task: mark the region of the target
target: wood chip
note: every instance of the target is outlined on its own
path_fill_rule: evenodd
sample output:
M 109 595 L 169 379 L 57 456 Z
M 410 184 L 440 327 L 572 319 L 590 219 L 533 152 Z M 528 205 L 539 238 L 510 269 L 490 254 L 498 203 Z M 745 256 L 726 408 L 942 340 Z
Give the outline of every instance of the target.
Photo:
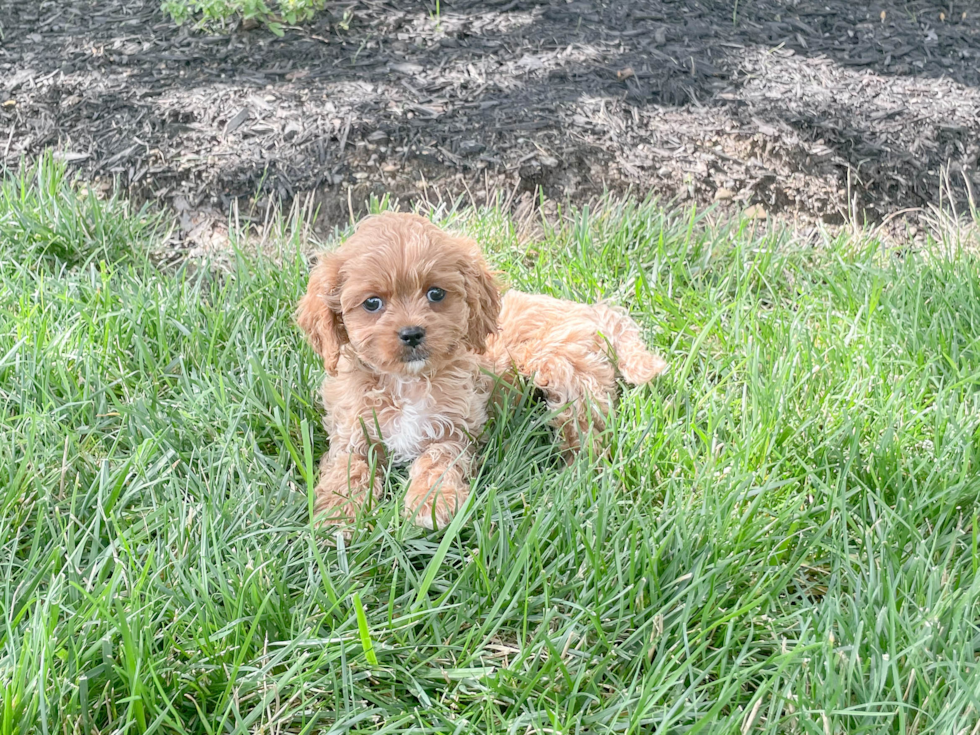
M 230 118 L 226 124 L 224 132 L 226 135 L 230 134 L 239 128 L 248 118 L 250 114 L 248 108 L 246 107 L 239 110 L 235 115 Z

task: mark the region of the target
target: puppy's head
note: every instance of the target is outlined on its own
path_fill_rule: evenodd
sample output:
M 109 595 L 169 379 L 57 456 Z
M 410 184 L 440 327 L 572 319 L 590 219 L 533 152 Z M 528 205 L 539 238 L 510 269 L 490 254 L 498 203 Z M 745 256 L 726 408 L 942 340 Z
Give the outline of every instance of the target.
M 388 213 L 366 219 L 339 249 L 324 256 L 311 273 L 308 288 L 298 307 L 297 321 L 320 356 L 328 373 L 335 375 L 341 347 L 349 343 L 359 360 L 377 372 L 409 376 L 425 373 L 461 350 L 484 351 L 486 338 L 495 331 L 500 308 L 499 290 L 475 242 L 447 234 L 422 217 L 409 214 Z

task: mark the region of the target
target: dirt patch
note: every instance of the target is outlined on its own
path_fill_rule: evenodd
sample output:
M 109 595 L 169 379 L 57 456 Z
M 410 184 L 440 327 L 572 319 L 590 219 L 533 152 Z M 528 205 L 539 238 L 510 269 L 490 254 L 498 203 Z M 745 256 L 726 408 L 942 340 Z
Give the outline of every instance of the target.
M 260 29 L 214 37 L 177 27 L 161 14 L 157 0 L 61 0 L 40 3 L 0 0 L 0 159 L 7 167 L 54 145 L 86 176 L 109 187 L 115 181 L 136 198 L 178 203 L 180 211 L 227 210 L 233 200 L 257 215 L 271 202 L 314 191 L 326 224 L 345 220 L 369 196 L 391 192 L 405 200 L 461 197 L 477 203 L 498 195 L 517 200 L 537 187 L 554 200 L 584 201 L 607 189 L 743 207 L 764 214 L 840 223 L 851 212 L 875 222 L 899 210 L 938 204 L 944 168 L 956 198 L 980 184 L 980 13 L 972 1 L 748 0 L 652 0 L 613 3 L 600 0 L 443 0 L 438 7 L 392 0 L 336 3 L 313 23 L 278 38 Z

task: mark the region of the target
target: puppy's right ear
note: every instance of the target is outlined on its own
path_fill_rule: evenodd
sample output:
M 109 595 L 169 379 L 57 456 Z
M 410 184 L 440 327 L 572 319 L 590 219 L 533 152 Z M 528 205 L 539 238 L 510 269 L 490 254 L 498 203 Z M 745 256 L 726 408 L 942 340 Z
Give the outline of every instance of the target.
M 311 346 L 321 356 L 326 372 L 331 376 L 336 375 L 341 346 L 348 342 L 348 336 L 343 324 L 339 306 L 340 270 L 343 260 L 337 253 L 324 254 L 311 272 L 306 293 L 299 302 L 296 314 L 296 321 L 305 334 Z

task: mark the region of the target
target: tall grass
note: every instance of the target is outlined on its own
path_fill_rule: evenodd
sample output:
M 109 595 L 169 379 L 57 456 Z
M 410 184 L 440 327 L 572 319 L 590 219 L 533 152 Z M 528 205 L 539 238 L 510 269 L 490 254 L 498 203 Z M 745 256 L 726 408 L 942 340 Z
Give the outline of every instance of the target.
M 296 229 L 285 228 L 285 262 L 241 255 L 231 273 L 156 270 L 142 255 L 158 238 L 155 223 L 117 203 L 80 196 L 55 165 L 48 162 L 3 183 L 0 208 L 0 733 L 26 732 L 947 733 L 976 732 L 980 707 L 977 453 L 980 424 L 980 261 L 970 252 L 896 254 L 871 241 L 834 240 L 817 249 L 740 224 L 715 228 L 646 203 L 608 204 L 576 215 L 531 243 L 518 238 L 509 219 L 494 209 L 438 215 L 477 238 L 515 286 L 583 299 L 608 298 L 631 308 L 672 368 L 653 387 L 626 390 L 611 433 L 612 459 L 564 467 L 556 460 L 542 411 L 527 395 L 494 421 L 472 501 L 447 533 L 429 533 L 404 523 L 397 510 L 405 476 L 392 472 L 389 495 L 347 542 L 310 530 L 307 499 L 315 460 L 326 444 L 314 395 L 321 371 L 290 319 L 307 274 Z

